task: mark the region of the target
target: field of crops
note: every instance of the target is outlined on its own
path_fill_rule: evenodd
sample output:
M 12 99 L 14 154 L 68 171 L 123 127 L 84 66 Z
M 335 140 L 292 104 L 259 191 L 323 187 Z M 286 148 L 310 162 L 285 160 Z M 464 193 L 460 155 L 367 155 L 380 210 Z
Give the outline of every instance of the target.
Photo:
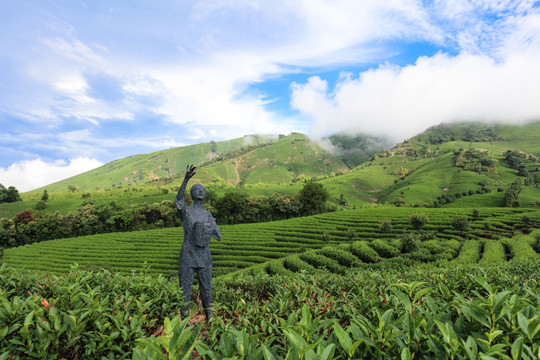
M 177 314 L 182 305 L 178 284 L 163 277 L 139 273 L 134 276 L 82 271 L 74 266 L 67 275 L 57 277 L 0 266 L 0 359 L 102 359 L 355 359 L 538 359 L 540 355 L 540 261 L 515 261 L 477 265 L 462 265 L 458 263 L 410 265 L 402 261 L 386 260 L 366 267 L 348 270 L 343 274 L 328 272 L 280 275 L 254 274 L 238 274 L 234 277 L 219 277 L 214 283 L 214 311 L 212 323 L 188 327 L 188 321 L 199 319 L 200 313 L 194 308 L 190 318 L 181 320 Z
M 189 326 L 188 321 L 201 319 L 200 304 L 193 304 L 189 319 L 180 319 L 181 293 L 175 278 L 182 235 L 182 228 L 98 235 L 49 241 L 4 250 L 0 275 L 0 359 L 56 359 L 60 358 L 169 359 L 347 359 L 366 358 L 389 359 L 538 359 L 540 355 L 540 211 L 520 208 L 439 209 L 382 207 L 339 212 L 275 222 L 222 227 L 223 242 L 212 241 L 214 310 L 212 323 Z M 197 300 L 197 287 L 193 287 L 193 298 Z
M 223 241 L 210 243 L 214 264 L 213 269 L 214 277 L 272 260 L 285 258 L 289 255 L 302 254 L 311 249 L 320 249 L 329 245 L 341 245 L 361 241 L 360 246 L 367 246 L 383 258 L 400 255 L 399 246 L 394 242 L 405 233 L 421 233 L 426 246 L 443 251 L 450 247 L 454 249 L 446 254 L 458 255 L 461 238 L 482 240 L 491 238 L 512 237 L 517 230 L 525 230 L 540 222 L 540 211 L 520 209 L 482 208 L 473 215 L 471 209 L 439 209 L 375 208 L 339 212 L 275 222 L 229 226 L 222 226 Z M 5 250 L 2 261 L 13 267 L 44 271 L 57 274 L 68 272 L 72 264 L 77 263 L 84 269 L 96 270 L 103 268 L 116 272 L 130 274 L 132 270 L 140 271 L 144 269 L 153 274 L 162 273 L 167 276 L 175 276 L 178 265 L 178 256 L 183 236 L 181 227 L 135 232 L 106 234 L 42 242 Z M 451 226 L 452 219 L 460 214 L 469 218 L 469 228 L 464 234 Z M 420 212 L 430 219 L 420 230 L 413 229 L 409 222 L 411 215 Z M 383 231 L 380 227 L 382 221 L 391 222 L 390 228 Z M 297 256 L 286 261 L 304 261 L 307 255 Z M 394 250 L 384 249 L 385 245 L 393 246 Z
M 214 262 L 213 271 L 214 277 L 276 259 L 281 259 L 293 254 L 302 254 L 311 249 L 319 249 L 331 245 L 350 244 L 358 241 L 374 250 L 382 257 L 391 257 L 384 251 L 394 251 L 392 257 L 400 254 L 399 246 L 393 245 L 395 250 L 383 249 L 385 245 L 394 243 L 405 233 L 420 233 L 427 247 L 445 249 L 453 246 L 452 254 L 457 255 L 461 238 L 482 239 L 512 237 L 516 231 L 525 230 L 540 223 L 540 211 L 521 209 L 483 208 L 474 213 L 469 209 L 426 209 L 396 208 L 372 208 L 338 212 L 276 222 L 227 226 L 222 226 L 223 241 L 210 243 Z M 178 266 L 178 256 L 183 236 L 181 227 L 135 232 L 104 234 L 42 242 L 4 250 L 2 261 L 12 267 L 45 271 L 49 273 L 59 274 L 67 272 L 72 264 L 77 263 L 84 269 L 95 270 L 104 268 L 116 272 L 131 274 L 132 270 L 141 271 L 146 268 L 149 273 L 175 276 Z M 451 226 L 452 219 L 460 214 L 469 218 L 469 229 L 462 233 Z M 420 230 L 413 229 L 408 221 L 413 213 L 425 214 L 429 220 Z M 390 222 L 390 228 L 383 230 L 379 226 L 383 221 Z M 299 259 L 286 261 L 306 261 L 298 255 Z

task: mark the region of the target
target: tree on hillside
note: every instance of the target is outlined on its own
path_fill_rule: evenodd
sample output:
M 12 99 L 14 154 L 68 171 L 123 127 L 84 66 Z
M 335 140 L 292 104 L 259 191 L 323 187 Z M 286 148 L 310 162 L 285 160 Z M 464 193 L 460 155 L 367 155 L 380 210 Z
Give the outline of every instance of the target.
M 248 200 L 248 195 L 245 193 L 234 191 L 236 192 L 228 192 L 224 194 L 224 196 L 217 200 L 216 205 L 216 209 L 218 213 L 218 217 L 221 221 L 219 222 L 225 222 L 228 224 L 235 224 L 243 222 L 243 213 L 247 206 Z
M 329 195 L 327 191 L 322 184 L 311 181 L 307 182 L 299 193 L 299 198 L 301 205 L 301 211 L 303 216 L 316 214 L 324 212 L 325 208 Z
M 409 223 L 415 230 L 420 231 L 428 222 L 429 224 L 429 218 L 426 214 L 420 213 L 413 213 L 409 218 Z
M 509 187 L 506 193 L 505 194 L 503 201 L 503 206 L 508 207 L 520 207 L 520 204 L 518 198 L 520 193 L 522 189 L 522 183 L 520 179 L 519 178 L 513 182 Z
M 22 201 L 18 191 L 14 186 L 9 186 L 7 189 L 4 185 L 0 184 L 0 203 L 7 202 L 9 203 L 17 201 Z
M 34 216 L 31 210 L 25 210 L 15 215 L 15 222 L 18 223 L 28 224 L 30 222 L 34 221 Z
M 41 200 L 43 201 L 47 201 L 49 197 L 48 194 L 47 190 L 45 189 L 42 196 Z
M 463 237 L 466 233 L 466 232 L 470 230 L 469 218 L 465 215 L 456 215 L 452 220 L 451 224 L 453 228 L 459 232 L 461 237 Z

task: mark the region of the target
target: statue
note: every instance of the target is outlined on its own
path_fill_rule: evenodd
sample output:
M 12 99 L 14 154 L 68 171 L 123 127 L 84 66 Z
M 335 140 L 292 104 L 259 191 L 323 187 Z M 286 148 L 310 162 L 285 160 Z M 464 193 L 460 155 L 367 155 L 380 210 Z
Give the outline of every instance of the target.
M 221 233 L 211 213 L 202 207 L 202 203 L 207 191 L 204 186 L 200 184 L 195 184 L 190 191 L 193 202 L 193 206 L 186 206 L 184 199 L 184 195 L 187 184 L 190 178 L 194 176 L 196 167 L 188 164 L 183 182 L 175 198 L 175 202 L 183 223 L 184 235 L 184 241 L 180 252 L 179 267 L 179 283 L 183 293 L 184 301 L 187 305 L 183 308 L 181 314 L 184 319 L 189 313 L 189 305 L 191 298 L 191 292 L 195 270 L 197 274 L 201 296 L 207 322 L 211 320 L 211 310 L 212 294 L 211 290 L 212 262 L 209 245 L 212 236 L 221 242 Z

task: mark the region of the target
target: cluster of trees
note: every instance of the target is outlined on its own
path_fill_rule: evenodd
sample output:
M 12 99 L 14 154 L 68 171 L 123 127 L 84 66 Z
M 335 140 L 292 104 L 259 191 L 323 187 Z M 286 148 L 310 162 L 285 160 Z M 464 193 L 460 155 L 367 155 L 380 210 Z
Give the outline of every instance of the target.
M 0 203 L 5 203 L 3 202 L 9 203 L 22 200 L 18 191 L 14 186 L 10 186 L 7 188 L 2 184 L 0 184 Z
M 497 140 L 504 140 L 503 138 L 499 137 L 495 130 L 489 127 L 485 128 L 478 128 L 470 127 L 465 130 L 462 140 L 469 142 L 487 142 Z
M 463 135 L 461 136 L 461 140 L 469 142 L 487 142 L 497 140 L 505 140 L 499 136 L 493 128 L 487 127 L 470 126 L 463 129 Z M 428 129 L 429 134 L 427 139 L 430 144 L 440 144 L 451 141 L 456 141 L 457 139 L 456 135 L 451 128 L 443 124 L 436 126 L 434 126 Z
M 489 156 L 487 152 L 474 149 L 471 148 L 467 150 L 460 149 L 459 151 L 455 152 L 456 156 L 456 161 L 455 165 L 469 171 L 482 172 L 489 172 L 497 165 L 497 161 L 493 159 Z
M 429 143 L 434 144 L 441 144 L 447 142 L 456 140 L 455 135 L 451 129 L 447 125 L 441 124 L 436 126 L 430 127 L 428 130 L 429 133 L 428 138 Z
M 64 215 L 58 212 L 54 214 L 44 214 L 37 217 L 29 210 L 21 212 L 12 219 L 0 219 L 0 246 L 17 246 L 45 240 L 113 232 L 131 231 L 180 226 L 181 222 L 173 199 L 157 203 L 127 204 L 121 205 L 113 201 L 108 203 L 85 202 L 77 211 Z M 208 191 L 204 206 L 213 213 L 218 224 L 232 224 L 271 221 L 320 213 L 334 209 L 327 204 L 328 193 L 320 183 L 308 182 L 297 195 L 274 194 L 270 196 L 250 196 L 244 193 L 235 191 L 226 193 L 220 198 L 214 192 Z M 185 197 L 187 204 L 191 204 L 191 197 L 186 193 Z
M 176 226 L 180 223 L 173 200 L 153 204 L 119 205 L 115 202 L 97 204 L 90 202 L 84 204 L 76 211 L 63 215 L 58 212 L 54 214 L 45 214 L 35 217 L 29 209 L 18 214 L 12 219 L 0 218 L 0 246 L 16 246 L 53 239 L 113 232 L 138 230 Z
M 540 184 L 540 172 L 538 171 L 536 171 L 531 179 L 528 177 L 524 178 L 524 185 L 527 186 L 539 186 Z
M 214 215 L 218 224 L 227 224 L 250 223 L 281 220 L 295 217 L 312 215 L 333 210 L 333 207 L 327 204 L 329 195 L 325 188 L 319 183 L 310 181 L 306 183 L 298 194 L 292 195 L 275 193 L 270 196 L 251 196 L 245 193 L 237 191 L 226 192 L 221 198 L 218 198 L 210 192 L 207 195 L 206 206 Z
M 511 184 L 505 194 L 503 201 L 503 206 L 508 207 L 520 207 L 520 203 L 518 199 L 519 193 L 521 192 L 522 188 L 522 183 L 520 179 L 519 178 Z
M 527 167 L 525 163 L 526 158 L 527 158 L 525 154 L 510 150 L 507 150 L 504 154 L 505 158 L 505 162 L 507 162 L 510 167 L 517 171 L 517 175 L 519 176 L 528 177 L 528 172 Z

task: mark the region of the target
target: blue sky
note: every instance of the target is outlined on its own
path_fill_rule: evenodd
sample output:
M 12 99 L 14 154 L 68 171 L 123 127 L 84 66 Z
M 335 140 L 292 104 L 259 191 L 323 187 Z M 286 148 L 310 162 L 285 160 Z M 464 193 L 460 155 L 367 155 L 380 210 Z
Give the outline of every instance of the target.
M 399 141 L 441 122 L 475 120 L 519 123 L 540 119 L 540 10 L 538 1 L 488 0 L 419 1 L 405 0 L 260 0 L 142 1 L 0 0 L 0 183 L 25 191 L 86 171 L 113 160 L 135 154 L 213 140 L 223 140 L 254 133 L 278 133 L 303 132 L 315 138 L 342 131 L 384 135 Z

